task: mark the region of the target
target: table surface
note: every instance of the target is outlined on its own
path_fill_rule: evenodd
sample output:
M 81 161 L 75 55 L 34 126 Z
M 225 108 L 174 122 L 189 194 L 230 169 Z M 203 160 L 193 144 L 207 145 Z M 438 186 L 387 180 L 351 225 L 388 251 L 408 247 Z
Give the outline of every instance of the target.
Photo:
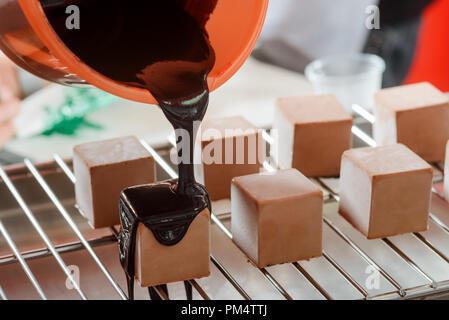
M 101 125 L 104 129 L 81 129 L 76 136 L 68 136 L 58 135 L 15 138 L 7 144 L 4 151 L 32 159 L 34 161 L 45 161 L 50 159 L 55 152 L 64 157 L 71 157 L 73 146 L 83 142 L 106 139 L 119 136 L 135 135 L 146 140 L 155 148 L 167 143 L 167 137 L 171 132 L 171 127 L 159 108 L 120 99 L 109 107 L 91 114 L 88 120 Z M 271 125 L 274 107 L 276 98 L 280 97 L 312 92 L 312 87 L 303 75 L 260 62 L 254 59 L 250 58 L 233 78 L 211 94 L 209 109 L 206 116 L 212 118 L 241 115 L 259 127 L 266 127 Z M 46 104 L 51 103 L 52 95 L 64 87 L 53 85 L 30 97 L 25 101 L 21 117 L 19 117 L 20 127 L 30 127 L 33 123 L 33 116 L 29 116 L 40 111 Z

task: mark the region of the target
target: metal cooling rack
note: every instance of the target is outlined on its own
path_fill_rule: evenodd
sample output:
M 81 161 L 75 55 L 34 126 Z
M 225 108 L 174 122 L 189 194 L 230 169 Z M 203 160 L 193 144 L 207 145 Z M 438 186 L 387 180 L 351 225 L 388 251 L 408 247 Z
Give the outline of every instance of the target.
M 323 227 L 324 248 L 323 257 L 259 269 L 233 244 L 230 228 L 229 200 L 215 202 L 212 217 L 211 277 L 189 281 L 193 287 L 193 299 L 398 299 L 431 298 L 449 295 L 449 205 L 440 195 L 443 172 L 441 165 L 435 164 L 435 185 L 428 231 L 369 241 L 337 214 L 338 202 L 338 178 L 314 180 L 323 189 L 325 196 Z M 116 241 L 118 228 L 92 230 L 76 209 L 73 188 L 75 178 L 71 170 L 71 162 L 54 155 L 54 162 L 35 164 L 26 159 L 22 165 L 0 169 L 0 299 L 126 299 L 124 274 L 119 263 Z M 356 146 L 376 145 L 371 136 L 372 115 L 362 108 L 353 106 L 357 115 L 353 131 Z M 178 175 L 168 160 L 170 142 L 166 148 L 157 151 L 143 142 L 158 164 L 158 179 L 174 178 Z M 186 299 L 183 283 L 168 284 L 168 292 L 162 287 L 154 288 L 161 299 Z M 148 299 L 147 291 L 136 286 L 136 299 Z M 275 170 L 269 158 L 264 166 L 267 171 Z M 268 145 L 273 143 L 269 133 L 263 132 Z

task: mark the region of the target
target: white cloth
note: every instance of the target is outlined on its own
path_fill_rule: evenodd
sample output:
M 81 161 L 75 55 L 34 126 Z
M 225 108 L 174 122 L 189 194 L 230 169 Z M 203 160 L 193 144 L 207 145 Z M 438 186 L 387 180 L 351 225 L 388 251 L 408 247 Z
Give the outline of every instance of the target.
M 358 52 L 362 50 L 369 31 L 365 24 L 370 15 L 366 11 L 368 6 L 377 4 L 379 0 L 271 0 L 269 6 L 267 17 L 261 36 L 259 45 L 276 39 L 285 43 L 287 47 L 294 49 L 310 60 L 329 55 Z

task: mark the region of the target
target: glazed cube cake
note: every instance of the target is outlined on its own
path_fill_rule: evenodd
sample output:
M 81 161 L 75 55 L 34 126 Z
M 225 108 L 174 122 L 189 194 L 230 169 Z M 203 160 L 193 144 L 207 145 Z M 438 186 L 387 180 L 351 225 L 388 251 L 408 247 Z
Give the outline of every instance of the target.
M 74 151 L 73 163 L 76 180 L 75 187 L 76 201 L 81 211 L 93 228 L 109 227 L 120 224 L 118 208 L 119 195 L 124 188 L 156 181 L 155 164 L 153 157 L 141 144 L 136 137 L 131 136 L 87 143 L 75 146 Z
M 208 203 L 207 193 L 200 193 L 193 198 L 172 192 L 178 180 L 170 180 L 161 182 L 127 188 L 122 191 L 120 198 L 121 232 L 128 234 L 124 238 L 132 239 L 132 224 L 138 223 L 135 238 L 135 254 L 127 259 L 134 259 L 134 274 L 141 287 L 147 287 L 205 277 L 210 274 L 210 212 L 207 206 L 203 208 L 198 203 Z M 130 239 L 123 242 L 119 241 L 119 246 L 126 247 Z M 121 252 L 126 252 L 121 248 Z
M 340 169 L 340 162 L 342 153 L 351 147 L 352 140 L 351 129 L 353 121 L 351 116 L 338 101 L 334 95 L 326 94 L 322 95 L 306 95 L 294 97 L 287 97 L 278 99 L 274 117 L 273 132 L 276 142 L 271 154 L 281 169 L 295 168 L 308 177 L 315 177 L 338 176 Z
M 233 240 L 259 268 L 277 264 L 292 262 L 322 256 L 322 239 L 323 195 L 322 191 L 296 169 L 288 169 L 272 173 L 262 173 L 238 177 L 233 180 L 231 191 L 232 223 Z
M 445 156 L 445 147 L 449 137 L 449 98 L 429 83 L 425 82 L 380 90 L 375 96 L 375 110 L 376 121 L 374 127 L 374 137 L 379 146 L 401 143 L 407 146 L 425 160 L 429 162 L 436 162 L 443 161 Z
M 382 147 L 353 149 L 343 153 L 340 180 L 340 214 L 369 239 L 382 238 L 406 233 L 426 231 L 428 227 L 428 218 L 429 214 L 433 171 L 430 165 L 401 143 Z
M 206 277 L 210 275 L 210 213 L 208 209 L 204 209 L 195 219 L 190 226 L 188 231 L 184 238 L 176 246 L 164 246 L 157 241 L 150 229 L 141 224 L 138 227 L 136 239 L 136 279 L 142 287 L 146 287 L 181 281 Z M 194 262 L 196 263 L 187 263 L 187 261 Z M 179 266 L 182 261 L 182 267 Z
M 212 201 L 223 199 L 230 199 L 230 194 L 231 182 L 234 177 L 257 173 L 261 171 L 265 157 L 265 148 L 263 139 L 261 133 L 257 128 L 244 118 L 240 116 L 205 120 L 201 127 L 200 140 L 201 138 L 201 148 L 196 148 L 202 153 L 196 155 L 197 162 L 201 164 L 195 166 L 195 171 L 198 182 L 202 183 L 207 189 Z

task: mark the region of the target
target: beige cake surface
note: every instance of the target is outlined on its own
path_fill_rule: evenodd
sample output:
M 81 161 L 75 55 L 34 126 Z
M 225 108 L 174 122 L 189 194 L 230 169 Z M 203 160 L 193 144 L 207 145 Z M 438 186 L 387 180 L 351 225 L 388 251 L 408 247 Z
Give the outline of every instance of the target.
M 366 236 L 370 239 L 387 237 L 405 233 L 425 231 L 428 226 L 432 180 L 432 167 L 404 145 L 398 144 L 384 147 L 352 149 L 345 152 L 342 158 L 342 163 L 340 179 L 340 214 Z
M 338 176 L 340 168 L 340 161 L 342 153 L 351 147 L 352 140 L 351 129 L 353 121 L 351 116 L 338 101 L 334 95 L 325 94 L 323 95 L 308 95 L 293 97 L 278 98 L 274 119 L 272 135 L 276 137 L 276 147 L 271 152 L 281 169 L 296 168 L 308 177 Z
M 199 182 L 205 185 L 212 201 L 217 200 L 230 198 L 230 194 L 231 182 L 234 177 L 256 173 L 260 172 L 262 166 L 265 158 L 265 147 L 261 132 L 247 120 L 239 116 L 205 120 L 202 125 L 201 130 L 201 148 L 197 148 L 200 154 L 196 158 L 201 164 L 195 166 L 195 170 L 196 176 Z
M 82 212 L 89 221 L 92 227 L 99 228 L 112 226 L 120 224 L 118 208 L 119 195 L 122 190 L 131 186 L 156 182 L 155 163 L 153 157 L 140 143 L 136 137 L 131 136 L 114 139 L 83 144 L 75 147 L 73 160 L 74 172 L 76 178 L 75 189 L 76 201 Z
M 263 173 L 234 178 L 231 189 L 232 225 L 233 240 L 259 268 L 282 263 L 292 262 L 322 256 L 322 218 L 323 192 L 296 169 L 288 169 L 272 173 Z
M 405 145 L 420 156 L 426 161 L 433 162 L 443 161 L 445 156 L 445 150 L 446 144 L 449 139 L 449 98 L 445 96 L 442 92 L 429 83 L 425 82 L 414 84 L 380 90 L 375 96 L 375 105 L 374 112 L 376 117 L 376 121 L 374 127 L 374 136 L 378 145 L 389 145 L 397 143 L 401 143 Z
M 146 227 L 142 224 L 139 224 L 136 237 L 135 266 L 135 272 L 136 278 L 142 287 L 146 287 L 199 278 L 209 276 L 210 272 L 210 213 L 207 208 L 196 216 L 184 237 L 180 242 L 172 246 L 166 246 L 158 242 L 151 230 Z

